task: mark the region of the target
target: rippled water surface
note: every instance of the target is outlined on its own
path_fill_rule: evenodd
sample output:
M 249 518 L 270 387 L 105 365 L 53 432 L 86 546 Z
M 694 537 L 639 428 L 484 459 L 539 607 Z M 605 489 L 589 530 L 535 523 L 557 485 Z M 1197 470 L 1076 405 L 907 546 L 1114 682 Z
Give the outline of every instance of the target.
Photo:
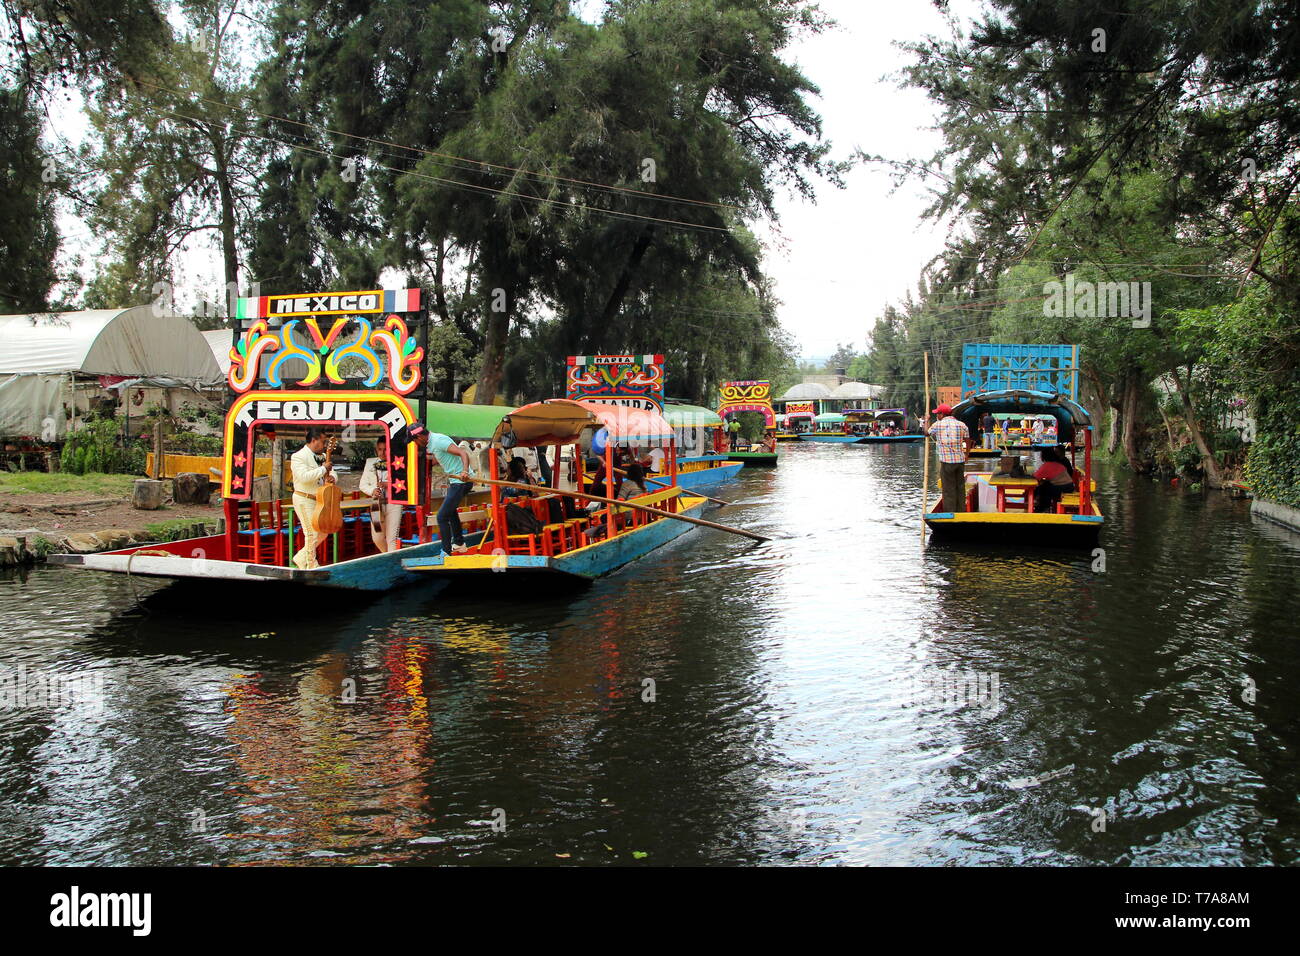
M 738 504 L 705 515 L 775 537 L 767 546 L 700 529 L 584 591 L 523 591 L 505 574 L 474 595 L 431 597 L 415 588 L 372 599 L 339 591 L 285 592 L 270 584 L 229 591 L 51 568 L 0 578 L 0 666 L 92 675 L 104 693 L 63 707 L 0 708 L 0 860 L 10 863 L 791 863 L 1294 864 L 1300 861 L 1299 538 L 1249 518 L 1247 503 L 1176 494 L 1114 468 L 1099 473 L 1105 567 L 1089 552 L 1024 553 L 920 543 L 920 448 L 788 445 L 778 470 L 749 470 L 722 494 Z

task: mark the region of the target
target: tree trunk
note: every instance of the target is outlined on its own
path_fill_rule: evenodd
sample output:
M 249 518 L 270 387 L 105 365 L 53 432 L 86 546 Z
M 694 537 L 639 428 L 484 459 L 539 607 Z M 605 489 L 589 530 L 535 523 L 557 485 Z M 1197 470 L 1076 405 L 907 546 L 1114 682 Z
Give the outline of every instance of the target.
M 1121 404 L 1120 411 L 1123 420 L 1122 443 L 1127 461 L 1131 469 L 1138 474 L 1144 474 L 1150 471 L 1150 464 L 1141 458 L 1139 443 L 1140 408 L 1142 395 L 1142 380 L 1135 370 L 1125 370 L 1122 376 Z
M 653 240 L 655 232 L 654 223 L 648 223 L 638 236 L 602 311 L 597 328 L 601 330 L 609 328 L 620 308 L 631 286 L 633 278 Z
M 173 480 L 173 499 L 178 504 L 205 505 L 209 503 L 212 488 L 208 476 L 195 473 L 182 473 L 175 476 Z
M 271 462 L 271 480 L 273 497 L 277 500 L 283 498 L 285 489 L 284 474 L 284 438 L 277 438 L 272 441 Z
M 1183 381 L 1176 369 L 1170 373 L 1176 385 L 1182 406 L 1184 421 L 1201 457 L 1202 466 L 1205 482 L 1212 488 L 1222 488 L 1223 479 L 1220 464 L 1204 435 L 1191 391 L 1192 369 L 1189 365 L 1187 383 Z
M 489 311 L 487 316 L 483 366 L 478 380 L 474 404 L 489 405 L 494 403 L 503 379 L 505 352 L 509 330 L 510 320 L 511 300 L 507 289 L 505 310 L 498 312 Z
M 226 153 L 227 144 L 220 133 L 211 132 L 211 140 L 213 144 L 221 211 L 220 229 L 226 290 L 238 290 L 238 263 L 236 241 L 236 212 Z M 234 293 L 227 293 L 227 299 L 233 299 Z M 227 307 L 233 306 L 233 301 L 228 301 Z
M 161 480 L 145 479 L 135 479 L 133 488 L 132 503 L 133 508 L 140 510 L 157 510 L 163 507 L 164 484 Z
M 1167 436 L 1167 441 L 1170 453 L 1171 460 L 1176 450 L 1175 439 L 1170 420 L 1159 403 L 1157 403 L 1156 409 L 1166 430 Z
M 161 479 L 165 471 L 164 450 L 164 424 L 160 421 L 155 423 L 153 436 L 154 464 L 150 477 L 155 480 Z

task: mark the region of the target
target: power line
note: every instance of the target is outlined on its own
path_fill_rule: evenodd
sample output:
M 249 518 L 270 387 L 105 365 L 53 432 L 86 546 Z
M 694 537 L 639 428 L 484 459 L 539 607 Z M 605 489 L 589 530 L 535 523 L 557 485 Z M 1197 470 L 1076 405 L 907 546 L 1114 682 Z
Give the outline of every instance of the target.
M 549 176 L 516 167 L 458 156 L 453 154 L 382 140 L 272 114 L 250 107 L 244 110 L 224 102 L 200 95 L 197 99 L 234 112 L 252 113 L 263 118 L 299 126 L 309 130 L 345 137 L 373 144 L 466 164 L 458 168 L 468 171 L 482 171 L 483 167 L 519 174 L 545 182 L 553 180 L 595 189 L 629 194 L 642 198 L 666 202 L 674 202 L 743 212 L 745 208 L 734 204 L 715 202 L 600 183 L 556 175 Z M 141 84 L 172 94 L 183 99 L 188 99 L 188 94 L 147 80 L 137 80 Z M 244 99 L 251 100 L 251 95 L 234 93 Z

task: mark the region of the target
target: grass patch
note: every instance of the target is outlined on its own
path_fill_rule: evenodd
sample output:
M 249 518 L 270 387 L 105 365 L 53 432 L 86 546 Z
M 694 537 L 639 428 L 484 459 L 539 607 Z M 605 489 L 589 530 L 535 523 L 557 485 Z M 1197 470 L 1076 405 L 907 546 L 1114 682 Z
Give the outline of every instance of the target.
M 127 497 L 132 494 L 133 484 L 137 476 L 118 474 L 88 473 L 83 475 L 59 472 L 55 473 L 35 472 L 12 472 L 0 471 L 0 494 L 81 494 L 88 498 Z

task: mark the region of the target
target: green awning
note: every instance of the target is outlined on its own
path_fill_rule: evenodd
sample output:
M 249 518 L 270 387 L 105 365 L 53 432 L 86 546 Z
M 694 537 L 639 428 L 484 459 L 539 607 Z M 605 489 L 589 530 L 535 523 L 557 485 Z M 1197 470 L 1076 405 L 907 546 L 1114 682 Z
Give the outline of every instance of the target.
M 431 431 L 444 434 L 459 439 L 490 440 L 502 418 L 512 410 L 507 406 L 489 406 L 431 401 L 427 403 L 425 422 Z
M 663 416 L 669 424 L 675 427 L 686 426 L 718 427 L 723 424 L 722 419 L 713 411 L 704 407 L 686 404 L 664 404 Z
M 834 413 L 825 413 L 816 416 L 814 420 L 819 424 L 832 423 L 842 423 L 845 419 L 844 414 Z

